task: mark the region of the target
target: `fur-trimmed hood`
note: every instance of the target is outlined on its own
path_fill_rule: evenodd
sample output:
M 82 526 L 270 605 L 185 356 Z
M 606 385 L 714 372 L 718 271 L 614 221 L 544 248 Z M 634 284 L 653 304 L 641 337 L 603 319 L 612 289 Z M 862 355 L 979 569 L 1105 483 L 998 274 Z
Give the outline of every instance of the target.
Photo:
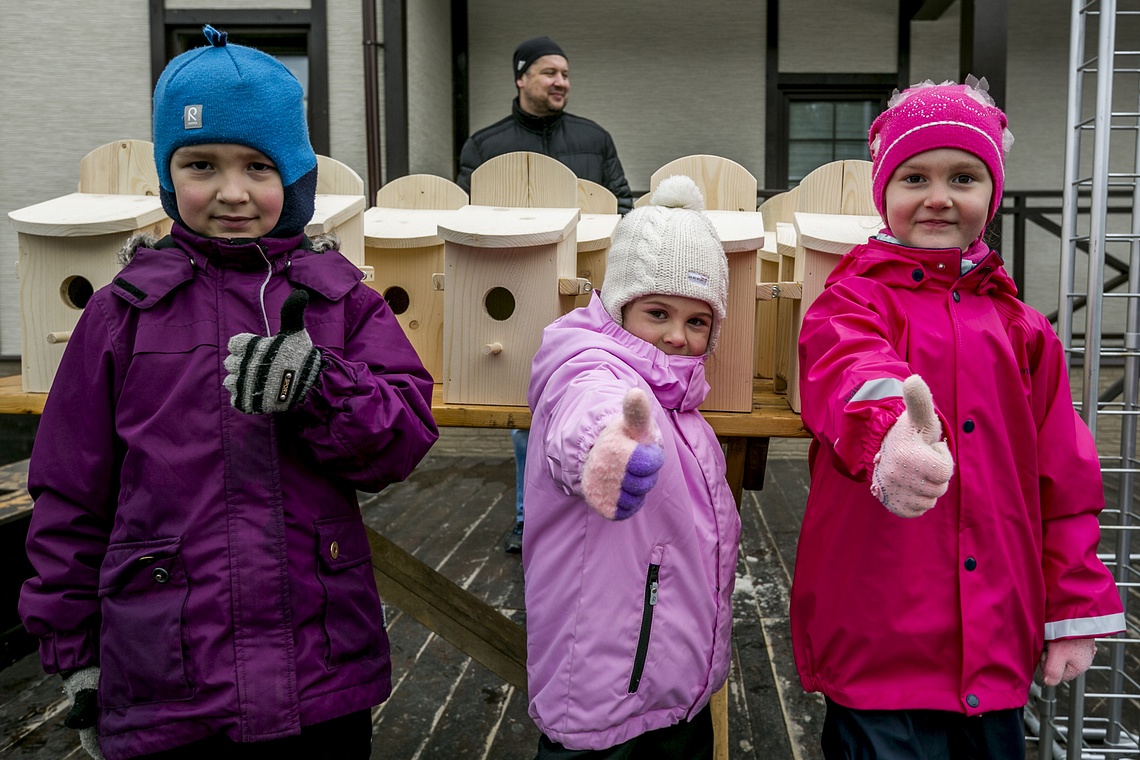
M 166 247 L 161 245 L 167 238 L 160 238 L 148 233 L 140 233 L 129 237 L 117 255 L 117 261 L 120 268 L 124 267 L 132 261 L 136 252 L 140 248 L 151 248 Z M 312 238 L 308 238 L 308 248 L 316 252 L 323 252 L 329 250 L 339 250 L 339 236 L 334 232 L 318 234 Z

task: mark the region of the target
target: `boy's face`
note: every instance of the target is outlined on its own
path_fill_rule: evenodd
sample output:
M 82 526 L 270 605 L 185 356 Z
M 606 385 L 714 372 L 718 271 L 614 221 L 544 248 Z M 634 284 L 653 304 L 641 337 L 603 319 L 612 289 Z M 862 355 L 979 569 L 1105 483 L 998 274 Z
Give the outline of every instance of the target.
M 921 248 L 957 248 L 965 251 L 981 235 L 986 223 L 993 191 L 993 181 L 984 163 L 971 153 L 951 148 L 940 148 L 919 153 L 898 166 L 887 183 L 884 198 L 887 225 L 894 237 L 907 246 Z
M 681 296 L 658 294 L 650 294 L 636 299 L 625 305 L 622 310 L 624 329 L 670 355 L 698 356 L 706 353 L 714 317 L 711 307 L 703 301 Z
M 277 224 L 283 208 L 284 192 L 280 174 L 270 159 L 255 149 L 235 143 L 214 143 L 180 147 L 172 154 L 170 169 L 177 206 L 183 221 L 190 229 L 202 236 L 228 239 L 243 238 L 258 238 L 269 233 Z

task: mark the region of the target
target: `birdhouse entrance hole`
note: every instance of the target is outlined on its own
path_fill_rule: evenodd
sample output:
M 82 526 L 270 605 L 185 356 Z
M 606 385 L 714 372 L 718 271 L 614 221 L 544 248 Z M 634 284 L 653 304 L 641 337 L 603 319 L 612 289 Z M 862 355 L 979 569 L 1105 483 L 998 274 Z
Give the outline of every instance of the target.
M 94 288 L 89 280 L 80 276 L 70 276 L 63 281 L 60 290 L 61 296 L 65 304 L 72 308 L 79 310 L 84 309 L 94 292 Z
M 490 317 L 498 321 L 505 321 L 511 317 L 516 307 L 515 298 L 510 291 L 502 287 L 495 287 L 488 292 L 484 300 L 484 308 Z
M 392 311 L 396 315 L 400 315 L 407 311 L 410 305 L 410 296 L 406 290 L 398 286 L 393 286 L 384 291 L 383 296 Z

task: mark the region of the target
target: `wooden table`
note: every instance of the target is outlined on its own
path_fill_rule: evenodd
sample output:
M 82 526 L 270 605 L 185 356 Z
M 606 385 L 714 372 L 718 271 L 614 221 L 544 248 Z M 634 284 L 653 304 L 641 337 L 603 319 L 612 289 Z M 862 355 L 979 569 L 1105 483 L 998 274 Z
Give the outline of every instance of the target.
M 377 532 L 367 528 L 372 554 L 372 563 L 379 592 L 383 599 L 406 613 L 525 694 L 526 688 L 526 630 Z M 739 506 L 743 488 L 758 489 L 762 483 L 768 440 L 773 437 L 808 438 L 798 415 L 790 410 L 786 396 L 775 394 L 771 380 L 756 380 L 754 386 L 752 413 L 708 412 L 703 414 L 726 448 L 727 478 Z M 439 427 L 530 428 L 531 414 L 527 407 L 443 404 L 441 384 L 435 385 L 431 410 Z M 0 378 L 0 414 L 41 414 L 47 394 L 22 392 L 20 376 Z M 31 509 L 31 501 L 25 494 L 20 509 Z

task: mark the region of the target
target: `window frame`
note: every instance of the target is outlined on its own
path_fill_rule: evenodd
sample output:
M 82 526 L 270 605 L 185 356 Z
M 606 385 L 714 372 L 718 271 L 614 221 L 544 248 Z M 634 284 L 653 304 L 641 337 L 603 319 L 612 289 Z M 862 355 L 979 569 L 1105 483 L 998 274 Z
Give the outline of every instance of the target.
M 308 122 L 311 143 L 316 153 L 327 156 L 330 151 L 327 16 L 326 0 L 311 0 L 310 9 L 242 9 L 238 10 L 166 9 L 163 0 L 149 0 L 150 12 L 152 88 L 170 59 L 174 57 L 173 43 L 176 33 L 207 24 L 235 35 L 245 32 L 271 32 L 275 30 L 305 33 L 307 42 L 308 71 Z
M 891 94 L 897 87 L 897 75 L 893 74 L 832 74 L 810 75 L 780 74 L 776 86 L 776 107 L 769 110 L 765 181 L 766 187 L 789 189 L 790 103 L 803 102 L 857 100 L 879 100 L 878 112 L 884 109 Z

